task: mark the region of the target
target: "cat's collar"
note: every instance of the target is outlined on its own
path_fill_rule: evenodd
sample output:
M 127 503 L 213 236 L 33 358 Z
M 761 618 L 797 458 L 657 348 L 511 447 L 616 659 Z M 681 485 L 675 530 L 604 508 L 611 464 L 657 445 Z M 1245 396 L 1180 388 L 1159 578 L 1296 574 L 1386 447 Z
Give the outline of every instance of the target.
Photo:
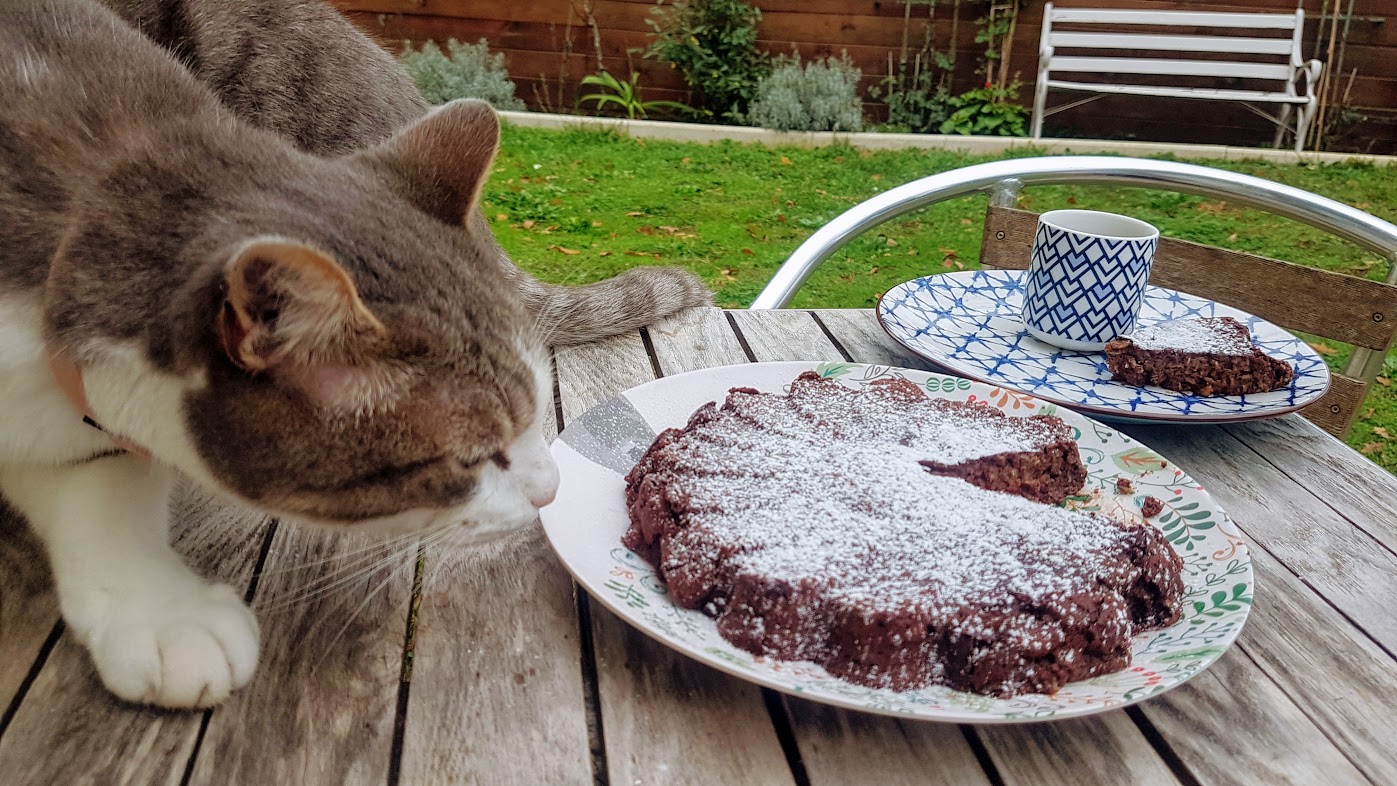
M 86 424 L 104 433 L 120 449 L 135 455 L 148 458 L 150 454 L 147 450 L 132 442 L 107 431 L 92 416 L 85 392 L 85 388 L 80 369 L 71 358 L 54 351 L 50 348 L 47 353 L 47 359 L 50 371 L 58 387 Z

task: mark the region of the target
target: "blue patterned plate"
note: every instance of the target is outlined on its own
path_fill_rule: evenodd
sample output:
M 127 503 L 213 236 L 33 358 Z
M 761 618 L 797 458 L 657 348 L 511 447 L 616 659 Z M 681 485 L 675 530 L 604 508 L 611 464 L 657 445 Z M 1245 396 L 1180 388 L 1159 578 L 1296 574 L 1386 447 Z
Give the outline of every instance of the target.
M 1148 287 L 1137 324 L 1143 326 L 1186 317 L 1230 316 L 1248 325 L 1256 344 L 1268 354 L 1291 362 L 1296 372 L 1290 388 L 1257 395 L 1200 397 L 1159 388 L 1126 385 L 1112 380 L 1103 353 L 1064 351 L 1030 337 L 1020 319 L 1023 271 L 983 270 L 934 275 L 899 284 L 881 297 L 877 311 L 881 325 L 895 339 L 920 356 L 956 374 L 1033 396 L 1109 420 L 1223 423 L 1273 417 L 1298 410 L 1322 397 L 1330 385 L 1329 370 L 1321 357 L 1303 341 L 1267 321 L 1219 303 L 1159 287 Z

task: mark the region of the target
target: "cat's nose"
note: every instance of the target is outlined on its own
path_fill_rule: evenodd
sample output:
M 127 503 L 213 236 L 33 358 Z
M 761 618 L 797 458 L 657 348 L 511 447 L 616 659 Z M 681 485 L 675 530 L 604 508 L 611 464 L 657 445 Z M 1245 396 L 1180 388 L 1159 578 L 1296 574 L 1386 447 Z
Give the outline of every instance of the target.
M 545 490 L 533 492 L 528 495 L 529 501 L 535 509 L 542 508 L 553 502 L 556 497 L 557 489 L 555 484 L 553 487 Z

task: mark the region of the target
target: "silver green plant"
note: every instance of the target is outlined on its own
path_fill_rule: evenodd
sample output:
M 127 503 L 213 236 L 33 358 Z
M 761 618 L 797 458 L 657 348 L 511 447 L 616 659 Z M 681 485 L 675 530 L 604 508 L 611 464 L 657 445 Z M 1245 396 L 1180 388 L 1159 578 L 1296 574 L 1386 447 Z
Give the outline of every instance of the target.
M 445 52 L 434 42 L 425 43 L 420 50 L 414 50 L 411 44 L 406 44 L 399 60 L 416 82 L 425 99 L 434 104 L 441 104 L 458 98 L 475 98 L 485 100 L 499 110 L 522 110 L 526 108 L 524 102 L 515 96 L 515 85 L 508 77 L 502 54 L 491 55 L 484 39 L 475 44 L 463 43 L 452 39 L 447 42 Z

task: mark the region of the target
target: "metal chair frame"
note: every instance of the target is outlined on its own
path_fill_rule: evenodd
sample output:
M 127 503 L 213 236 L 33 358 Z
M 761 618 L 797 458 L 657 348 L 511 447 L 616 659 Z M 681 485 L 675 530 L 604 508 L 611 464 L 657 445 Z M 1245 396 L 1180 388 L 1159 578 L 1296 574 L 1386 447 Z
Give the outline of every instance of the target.
M 1397 226 L 1355 208 L 1309 192 L 1256 177 L 1186 163 L 1106 156 L 1060 156 L 1007 160 L 974 165 L 925 177 L 878 195 L 849 209 L 818 230 L 789 256 L 749 308 L 759 310 L 784 308 L 815 269 L 858 235 L 898 216 L 953 198 L 987 192 L 992 206 L 1015 207 L 1020 190 L 1029 185 L 1076 184 L 1142 187 L 1219 198 L 1305 223 L 1350 241 L 1385 258 L 1391 265 L 1385 283 L 1397 284 Z M 1386 353 L 1356 346 L 1343 374 L 1359 379 L 1370 379 L 1380 372 Z

